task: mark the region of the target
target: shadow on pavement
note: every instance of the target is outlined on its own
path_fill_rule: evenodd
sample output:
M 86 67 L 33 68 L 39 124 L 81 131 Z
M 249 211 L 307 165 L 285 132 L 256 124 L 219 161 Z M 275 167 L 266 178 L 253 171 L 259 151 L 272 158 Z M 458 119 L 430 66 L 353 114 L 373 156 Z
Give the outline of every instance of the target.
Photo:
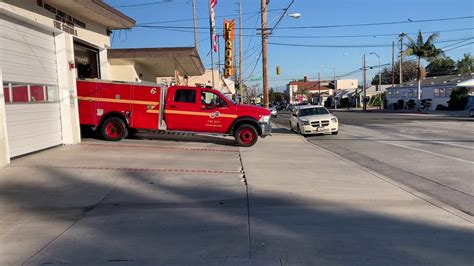
M 188 133 L 167 132 L 153 133 L 143 132 L 140 132 L 128 137 L 128 139 L 143 140 L 150 140 L 172 142 L 187 142 L 206 143 L 210 143 L 219 145 L 224 146 L 237 146 L 233 138 L 226 138 L 222 136 L 199 135 Z M 87 133 L 82 135 L 83 138 L 89 138 L 101 140 L 96 134 Z
M 330 265 L 339 264 L 362 265 L 473 265 L 473 231 L 466 228 L 455 228 L 417 222 L 409 218 L 403 219 L 392 218 L 389 214 L 374 213 L 351 206 L 345 206 L 336 201 L 323 201 L 275 192 L 262 194 L 254 193 L 250 182 L 249 212 L 250 218 L 250 240 L 248 239 L 247 200 L 243 183 L 238 189 L 211 183 L 195 185 L 196 180 L 205 178 L 198 175 L 190 176 L 191 183 L 176 185 L 168 173 L 148 173 L 136 171 L 105 171 L 100 172 L 52 168 L 41 168 L 42 173 L 48 176 L 49 183 L 40 184 L 21 181 L 25 176 L 17 175 L 13 177 L 4 172 L 1 177 L 12 179 L 0 186 L 0 201 L 10 203 L 15 212 L 27 213 L 31 217 L 46 219 L 53 225 L 57 220 L 74 224 L 25 264 L 71 263 L 76 265 L 87 264 L 124 263 L 159 265 L 168 264 L 219 265 L 232 263 L 249 265 L 269 262 L 304 265 Z M 30 230 L 31 238 L 36 234 L 35 224 L 31 222 L 22 226 Z M 91 195 L 99 194 L 98 198 L 91 201 Z

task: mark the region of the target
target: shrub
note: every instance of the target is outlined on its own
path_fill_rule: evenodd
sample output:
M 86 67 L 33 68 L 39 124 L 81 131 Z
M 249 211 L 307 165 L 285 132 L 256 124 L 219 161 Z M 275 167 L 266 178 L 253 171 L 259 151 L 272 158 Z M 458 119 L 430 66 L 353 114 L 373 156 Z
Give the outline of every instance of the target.
M 349 105 L 349 98 L 343 98 L 339 100 L 338 103 L 338 107 L 343 108 L 347 108 Z
M 406 105 L 407 107 L 407 109 L 414 109 L 416 105 L 416 104 L 415 100 L 411 99 L 409 100 L 408 100 Z
M 450 97 L 450 99 L 448 102 L 448 106 L 450 110 L 463 110 L 465 107 L 467 102 L 468 94 L 468 89 L 464 87 L 459 87 L 461 88 L 456 88 L 452 90 Z
M 436 111 L 442 111 L 449 110 L 449 109 L 448 107 L 441 104 L 438 104 L 436 107 Z
M 397 101 L 398 107 L 397 109 L 403 109 L 404 107 L 404 100 L 401 99 Z

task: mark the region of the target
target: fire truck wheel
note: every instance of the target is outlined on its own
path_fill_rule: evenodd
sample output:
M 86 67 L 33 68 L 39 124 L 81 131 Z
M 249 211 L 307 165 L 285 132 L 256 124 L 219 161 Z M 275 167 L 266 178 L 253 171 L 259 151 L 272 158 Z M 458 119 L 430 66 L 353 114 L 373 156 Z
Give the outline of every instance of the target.
M 246 124 L 239 126 L 239 127 L 236 131 L 234 136 L 237 144 L 240 146 L 247 147 L 253 146 L 257 141 L 258 139 L 258 133 L 254 126 L 247 124 Z
M 128 130 L 126 125 L 123 120 L 117 117 L 113 117 L 106 119 L 102 124 L 101 128 L 101 132 L 104 139 L 110 141 L 119 141 L 125 138 L 128 134 Z

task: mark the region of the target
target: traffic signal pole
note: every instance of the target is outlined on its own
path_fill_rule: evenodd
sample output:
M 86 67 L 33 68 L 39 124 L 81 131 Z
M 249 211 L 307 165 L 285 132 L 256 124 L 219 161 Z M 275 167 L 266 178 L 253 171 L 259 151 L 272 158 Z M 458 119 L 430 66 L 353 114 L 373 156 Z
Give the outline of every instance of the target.
M 363 60 L 363 110 L 365 111 L 367 110 L 366 93 L 367 84 L 366 79 L 366 57 L 364 53 Z

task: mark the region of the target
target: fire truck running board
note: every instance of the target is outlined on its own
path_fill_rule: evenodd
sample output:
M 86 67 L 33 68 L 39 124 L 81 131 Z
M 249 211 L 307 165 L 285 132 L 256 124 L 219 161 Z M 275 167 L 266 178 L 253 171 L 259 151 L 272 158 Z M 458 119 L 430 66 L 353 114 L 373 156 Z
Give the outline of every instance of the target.
M 223 134 L 208 132 L 199 132 L 185 131 L 181 131 L 161 130 L 155 130 L 157 131 L 152 131 L 152 133 L 162 135 L 166 135 L 185 136 L 218 136 L 222 137 L 229 136 L 233 136 L 229 134 Z

